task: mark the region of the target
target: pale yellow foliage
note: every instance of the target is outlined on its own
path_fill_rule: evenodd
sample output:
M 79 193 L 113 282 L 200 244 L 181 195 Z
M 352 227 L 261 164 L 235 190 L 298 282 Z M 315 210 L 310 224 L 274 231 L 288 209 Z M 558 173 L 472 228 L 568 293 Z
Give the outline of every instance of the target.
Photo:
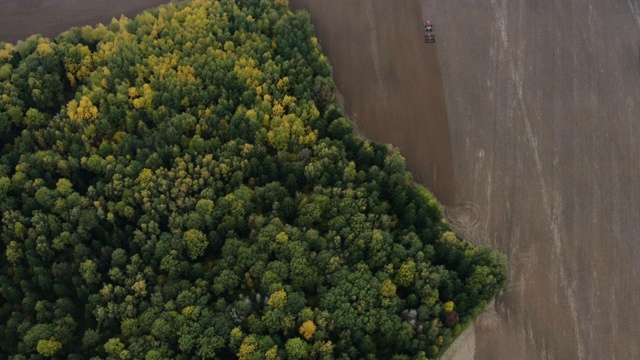
M 450 231 L 444 232 L 440 239 L 441 241 L 446 242 L 452 244 L 456 244 L 458 241 L 456 234 Z
M 196 310 L 199 309 L 195 306 L 188 306 L 182 309 L 182 315 L 186 317 L 187 318 L 191 318 L 191 316 L 196 314 Z
M 250 355 L 254 352 L 257 347 L 257 344 L 255 344 L 243 343 L 240 347 L 239 352 L 235 355 L 237 355 L 239 360 L 244 360 L 248 359 L 249 355 Z
M 252 144 L 246 143 L 248 144 L 244 144 L 242 150 L 242 154 L 243 156 L 247 156 L 254 148 L 254 145 Z
M 317 140 L 317 131 L 313 130 L 315 131 L 310 132 L 305 135 L 298 138 L 298 142 L 303 145 L 309 146 L 310 147 L 316 144 Z
M 274 360 L 278 359 L 277 350 L 277 346 L 274 346 L 268 350 L 265 354 L 265 359 L 268 360 Z
M 142 280 L 135 282 L 132 286 L 133 291 L 134 291 L 136 296 L 144 297 L 147 293 L 147 289 L 146 284 L 144 280 Z
M 191 66 L 178 66 L 178 68 L 177 75 L 178 79 L 190 81 L 195 82 L 196 80 L 195 73 L 195 69 Z
M 280 244 L 284 244 L 288 242 L 288 235 L 285 233 L 284 232 L 280 232 L 276 237 L 276 242 Z
M 254 283 L 249 272 L 245 272 L 245 277 L 244 275 L 245 281 L 245 283 L 251 288 L 253 288 L 255 284 Z
M 133 99 L 132 103 L 135 108 L 139 109 L 146 108 L 150 108 L 153 104 L 153 95 L 154 93 L 149 84 L 144 84 L 142 90 L 141 96 L 137 98 Z
M 44 56 L 55 53 L 54 52 L 54 51 L 49 43 L 43 42 L 42 42 L 37 45 L 36 50 L 40 56 Z
M 5 48 L 2 50 L 0 50 L 0 59 L 4 60 L 8 60 L 9 59 L 13 56 L 12 51 L 13 53 L 14 46 L 11 44 L 5 43 Z
M 288 148 L 292 139 L 301 143 L 315 143 L 316 139 L 316 134 L 311 135 L 304 132 L 310 132 L 310 128 L 306 127 L 300 118 L 293 114 L 290 114 L 283 117 L 275 117 L 269 125 L 271 129 L 267 134 L 267 138 L 271 146 L 272 146 L 278 150 L 284 150 Z
M 285 90 L 289 87 L 290 81 L 291 80 L 287 77 L 283 77 L 285 78 L 282 78 L 278 81 L 277 86 L 278 90 Z
M 396 294 L 396 286 L 393 282 L 392 280 L 388 279 L 381 284 L 380 292 L 382 296 L 387 297 L 394 297 Z
M 53 357 L 57 351 L 62 348 L 62 344 L 54 339 L 56 338 L 52 338 L 49 340 L 38 340 L 36 351 L 43 356 L 48 357 Z
M 234 67 L 234 71 L 240 78 L 245 80 L 246 84 L 251 88 L 257 88 L 262 84 L 264 75 L 260 69 L 257 61 L 253 58 L 243 57 L 237 61 Z
M 148 184 L 152 178 L 153 176 L 153 171 L 147 168 L 145 168 L 140 172 L 137 180 L 142 184 Z
M 447 312 L 452 312 L 455 306 L 453 301 L 449 301 L 444 304 L 444 310 Z
M 395 283 L 401 286 L 409 286 L 413 283 L 416 272 L 416 266 L 414 261 L 410 259 L 410 260 L 402 264 L 398 270 L 396 274 Z
M 272 108 L 272 111 L 273 115 L 277 116 L 281 116 L 284 115 L 285 111 L 283 106 L 277 101 L 276 101 Z
M 271 126 L 271 130 L 267 133 L 267 137 L 270 145 L 279 150 L 284 150 L 288 148 L 290 140 L 291 128 L 289 122 L 285 119 L 279 118 L 275 118 L 272 122 Z
M 309 114 L 310 118 L 314 119 L 319 117 L 320 116 L 320 112 L 315 105 L 315 103 L 312 103 L 311 105 L 311 109 Z
M 90 75 L 93 70 L 94 66 L 93 56 L 90 49 L 86 46 L 78 43 L 75 47 L 75 51 L 77 51 L 82 57 L 79 64 L 74 61 L 65 61 L 64 64 L 66 71 L 66 76 L 69 80 L 74 88 L 78 80 L 82 81 Z
M 95 120 L 100 116 L 99 111 L 97 107 L 93 105 L 90 99 L 86 96 L 82 96 L 79 104 L 74 100 L 70 101 L 67 107 L 68 115 L 71 120 L 81 121 L 82 120 Z
M 135 98 L 139 96 L 140 95 L 136 87 L 130 87 L 128 90 L 128 96 L 131 98 Z
M 107 284 L 103 286 L 103 287 L 99 292 L 103 298 L 108 300 L 112 297 L 113 293 L 113 285 L 111 284 Z
M 282 101 L 282 105 L 286 107 L 290 105 L 295 103 L 296 98 L 292 96 L 286 95 L 285 95 Z
M 344 170 L 343 173 L 343 181 L 348 182 L 354 182 L 357 178 L 357 172 L 355 163 L 352 160 Z
M 231 341 L 234 342 L 238 342 L 242 339 L 244 335 L 240 327 L 236 327 L 232 329 L 230 336 Z
M 123 141 L 125 133 L 126 132 L 121 131 L 117 131 L 113 136 L 112 138 L 113 142 L 117 144 Z
M 287 299 L 287 294 L 285 290 L 278 290 L 271 295 L 268 301 L 268 305 L 278 309 L 282 309 L 285 305 L 286 307 Z
M 245 115 L 249 120 L 253 121 L 257 121 L 257 114 L 255 110 L 253 109 L 248 109 Z

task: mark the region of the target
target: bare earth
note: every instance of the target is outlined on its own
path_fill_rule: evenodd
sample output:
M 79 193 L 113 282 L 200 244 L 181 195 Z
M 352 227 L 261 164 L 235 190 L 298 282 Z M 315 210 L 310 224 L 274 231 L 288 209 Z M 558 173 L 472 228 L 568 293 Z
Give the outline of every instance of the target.
M 518 0 L 291 0 L 292 6 L 310 10 L 323 47 L 334 67 L 337 85 L 344 98 L 343 106 L 365 136 L 400 147 L 415 178 L 430 188 L 447 206 L 449 221 L 463 234 L 477 243 L 489 243 L 507 254 L 510 260 L 510 284 L 444 358 L 451 359 L 505 360 L 570 359 L 640 359 L 640 189 L 640 146 L 635 140 L 640 134 L 640 0 L 574 0 L 552 1 Z M 70 27 L 105 22 L 124 13 L 130 16 L 141 10 L 167 1 L 155 0 L 14 0 L 0 0 L 0 40 L 14 42 L 36 32 L 52 36 Z M 437 45 L 423 44 L 421 23 L 428 18 L 433 21 Z
M 34 33 L 38 33 L 53 38 L 61 32 L 75 26 L 96 25 L 101 22 L 108 25 L 113 17 L 118 18 L 123 14 L 129 17 L 133 17 L 144 9 L 150 8 L 170 1 L 168 0 L 112 0 L 108 1 L 102 0 L 0 0 L 0 41 L 15 43 L 19 40 L 23 40 Z
M 423 184 L 436 193 L 442 202 L 452 204 L 454 195 L 453 164 L 442 82 L 438 62 L 437 48 L 424 43 L 420 3 L 409 0 L 400 7 L 387 0 L 323 0 L 319 1 L 290 1 L 294 10 L 303 6 L 310 10 L 323 50 L 334 67 L 334 78 L 344 101 L 343 107 L 348 117 L 357 124 L 359 131 L 369 138 L 398 146 L 405 157 L 416 181 Z M 403 26 L 398 26 L 398 21 L 404 21 Z
M 640 189 L 640 144 L 635 140 L 640 134 L 640 4 L 639 0 L 575 0 L 542 2 L 531 0 L 402 0 L 291 0 L 293 7 L 309 9 L 323 47 L 333 66 L 338 87 L 345 99 L 345 111 L 354 118 L 365 136 L 401 147 L 411 170 L 442 199 L 451 198 L 450 189 L 434 182 L 433 165 L 449 162 L 437 152 L 426 154 L 430 146 L 448 144 L 445 133 L 450 132 L 455 174 L 457 205 L 446 209 L 451 223 L 473 242 L 491 244 L 510 257 L 510 280 L 507 288 L 491 308 L 476 321 L 475 335 L 460 339 L 475 345 L 455 344 L 468 350 L 450 359 L 605 359 L 640 359 Z M 449 128 L 429 115 L 443 112 L 427 100 L 438 96 L 441 70 Z M 421 44 L 421 21 L 433 20 L 437 45 Z

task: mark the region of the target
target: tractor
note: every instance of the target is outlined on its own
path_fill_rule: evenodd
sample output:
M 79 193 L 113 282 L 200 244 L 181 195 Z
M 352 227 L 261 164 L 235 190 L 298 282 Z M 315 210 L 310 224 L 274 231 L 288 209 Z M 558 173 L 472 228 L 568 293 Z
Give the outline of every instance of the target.
M 436 42 L 435 37 L 433 34 L 433 27 L 431 21 L 427 20 L 424 25 L 425 35 L 425 43 L 434 43 Z

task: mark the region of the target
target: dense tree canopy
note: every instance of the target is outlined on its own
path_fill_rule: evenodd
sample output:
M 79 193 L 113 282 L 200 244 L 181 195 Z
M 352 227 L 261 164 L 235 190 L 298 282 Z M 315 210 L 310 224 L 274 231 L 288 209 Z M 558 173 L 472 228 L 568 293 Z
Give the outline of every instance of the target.
M 158 7 L 131 20 L 124 17 L 105 26 L 74 28 L 51 40 L 36 35 L 14 45 L 0 42 L 0 271 L 0 351 L 13 359 L 69 358 L 148 359 L 334 359 L 423 359 L 435 357 L 501 288 L 506 274 L 504 257 L 486 248 L 476 248 L 448 230 L 440 206 L 426 189 L 414 185 L 402 156 L 390 148 L 353 135 L 353 127 L 333 104 L 331 70 L 316 41 L 307 13 L 291 14 L 286 0 L 195 0 Z

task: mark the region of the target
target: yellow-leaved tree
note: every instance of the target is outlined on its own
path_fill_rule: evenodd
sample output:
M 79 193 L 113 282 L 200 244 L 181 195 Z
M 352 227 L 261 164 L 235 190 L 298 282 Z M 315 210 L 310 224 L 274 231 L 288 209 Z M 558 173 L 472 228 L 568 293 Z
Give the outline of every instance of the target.
M 48 340 L 40 340 L 38 341 L 36 349 L 39 354 L 46 357 L 50 357 L 54 356 L 56 352 L 62 348 L 62 344 L 54 339 L 56 338 L 52 338 Z
M 312 320 L 307 320 L 300 326 L 299 331 L 302 336 L 307 340 L 310 340 L 313 336 L 316 330 L 316 326 Z
M 444 310 L 447 312 L 452 312 L 455 306 L 453 301 L 449 301 L 444 304 Z
M 383 281 L 381 285 L 380 292 L 382 296 L 387 297 L 394 297 L 396 294 L 396 287 L 392 280 L 388 279 L 384 281 Z
M 100 116 L 99 111 L 97 107 L 93 105 L 90 99 L 86 96 L 82 96 L 79 103 L 75 100 L 70 101 L 67 107 L 67 112 L 70 119 L 78 121 L 85 120 L 95 120 Z
M 287 294 L 285 290 L 278 290 L 271 295 L 268 301 L 268 305 L 273 307 L 277 309 L 282 309 L 285 305 L 286 307 L 287 299 Z

